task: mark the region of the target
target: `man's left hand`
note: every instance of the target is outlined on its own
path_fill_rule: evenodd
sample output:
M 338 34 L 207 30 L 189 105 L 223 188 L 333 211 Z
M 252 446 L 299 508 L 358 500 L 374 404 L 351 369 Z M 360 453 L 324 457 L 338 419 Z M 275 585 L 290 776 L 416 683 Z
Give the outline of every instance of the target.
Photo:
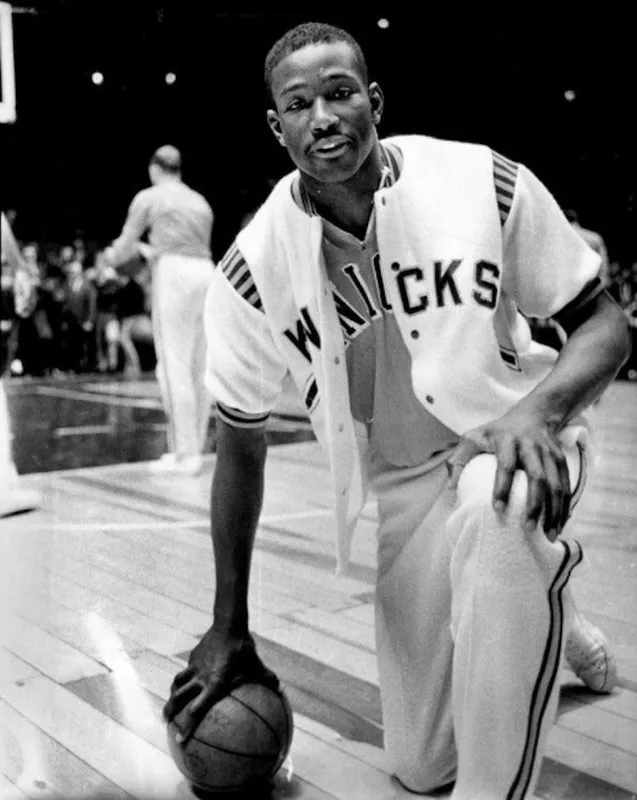
M 491 453 L 498 459 L 492 499 L 494 511 L 503 512 L 508 503 L 515 472 L 520 469 L 526 473 L 528 481 L 528 494 L 525 514 L 521 522 L 526 533 L 535 529 L 543 516 L 543 528 L 548 538 L 553 541 L 559 536 L 569 516 L 571 492 L 568 467 L 563 450 L 555 433 L 545 421 L 526 411 L 513 409 L 501 418 L 466 433 L 448 462 L 452 489 L 456 488 L 463 469 L 474 457 L 482 453 Z

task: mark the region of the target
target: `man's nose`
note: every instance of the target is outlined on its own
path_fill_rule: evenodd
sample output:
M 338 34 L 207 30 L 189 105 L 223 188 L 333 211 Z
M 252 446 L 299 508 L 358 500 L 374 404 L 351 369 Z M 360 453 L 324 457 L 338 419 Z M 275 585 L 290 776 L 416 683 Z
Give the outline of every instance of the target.
M 318 97 L 315 101 L 312 108 L 312 130 L 318 132 L 327 130 L 334 126 L 338 121 L 338 117 L 333 112 L 328 102 L 323 98 Z

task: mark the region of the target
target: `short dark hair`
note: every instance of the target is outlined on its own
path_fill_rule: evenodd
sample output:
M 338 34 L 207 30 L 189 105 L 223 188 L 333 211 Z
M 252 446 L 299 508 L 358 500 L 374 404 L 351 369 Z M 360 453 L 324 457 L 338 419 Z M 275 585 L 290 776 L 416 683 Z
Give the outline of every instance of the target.
M 158 165 L 163 170 L 168 173 L 177 174 L 181 172 L 181 154 L 173 145 L 164 145 L 156 150 L 151 157 L 150 163 Z
M 361 47 L 357 40 L 345 30 L 327 23 L 307 22 L 299 25 L 289 30 L 272 46 L 265 59 L 264 72 L 265 86 L 269 99 L 273 100 L 271 85 L 273 71 L 280 62 L 291 54 L 309 45 L 344 42 L 350 46 L 354 52 L 355 58 L 365 84 L 369 82 L 367 62 Z

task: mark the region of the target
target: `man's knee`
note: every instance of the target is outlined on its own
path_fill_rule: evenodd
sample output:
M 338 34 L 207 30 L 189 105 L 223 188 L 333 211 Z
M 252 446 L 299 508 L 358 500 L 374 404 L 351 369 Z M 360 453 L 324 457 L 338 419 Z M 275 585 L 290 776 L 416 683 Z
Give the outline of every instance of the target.
M 458 508 L 469 507 L 481 513 L 496 513 L 493 509 L 493 498 L 497 469 L 497 460 L 495 456 L 490 454 L 480 454 L 474 458 L 465 466 L 459 481 L 457 492 Z M 528 488 L 528 479 L 523 470 L 517 470 L 514 475 L 505 512 L 500 516 L 499 522 L 522 526 L 524 512 L 527 504 Z

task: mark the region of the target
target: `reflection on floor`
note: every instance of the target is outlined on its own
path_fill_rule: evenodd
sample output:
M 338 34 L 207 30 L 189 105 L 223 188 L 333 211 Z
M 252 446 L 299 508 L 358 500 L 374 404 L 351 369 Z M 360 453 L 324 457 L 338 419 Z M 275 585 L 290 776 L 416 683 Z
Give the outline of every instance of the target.
M 20 474 L 99 465 L 136 462 L 156 459 L 166 451 L 166 423 L 156 380 L 152 374 L 139 381 L 88 376 L 54 380 L 9 379 L 7 383 L 15 460 Z M 270 424 L 270 441 L 275 444 L 314 439 L 303 405 L 293 386 L 287 383 Z M 206 452 L 214 452 L 214 413 L 213 409 Z
M 65 382 L 14 382 L 10 387 L 16 455 L 26 485 L 41 489 L 45 501 L 39 510 L 0 521 L 0 796 L 2 800 L 94 798 L 151 800 L 194 800 L 169 755 L 160 710 L 175 674 L 210 623 L 215 584 L 208 519 L 210 482 L 215 463 L 213 419 L 204 473 L 196 477 L 155 476 L 145 463 L 165 450 L 164 420 L 153 379 L 135 383 L 82 379 Z M 330 485 L 326 463 L 293 390 L 282 397 L 273 424 L 263 512 L 256 542 L 250 594 L 250 621 L 263 659 L 280 675 L 295 711 L 295 733 L 290 762 L 261 800 L 405 800 L 415 797 L 397 785 L 382 749 L 382 731 L 374 634 L 375 506 L 367 504 L 354 544 L 352 576 L 335 577 Z M 561 702 L 536 794 L 545 800 L 635 800 L 637 783 L 637 384 L 616 383 L 597 406 L 599 449 L 595 473 L 581 505 L 576 534 L 589 559 L 573 576 L 573 589 L 582 611 L 606 632 L 617 650 L 620 686 L 611 696 L 594 696 L 563 670 Z

